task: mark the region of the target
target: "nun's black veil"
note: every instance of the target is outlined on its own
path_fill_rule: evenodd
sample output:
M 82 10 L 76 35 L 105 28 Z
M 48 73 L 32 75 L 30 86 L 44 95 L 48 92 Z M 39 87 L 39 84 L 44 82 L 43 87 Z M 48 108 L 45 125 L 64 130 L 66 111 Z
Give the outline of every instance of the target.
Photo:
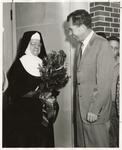
M 14 71 L 15 73 L 14 65 L 15 67 L 14 63 L 15 65 L 17 60 L 18 62 L 18 59 L 22 57 L 25 53 L 27 47 L 30 41 L 32 35 L 36 33 L 36 32 L 39 33 L 40 37 L 40 42 L 42 43 L 40 55 L 39 53 L 38 57 L 42 59 L 47 56 L 46 53 L 46 52 L 43 40 L 40 32 L 36 31 L 28 31 L 24 33 L 19 45 L 17 55 L 14 62 L 13 63 L 8 72 L 7 75 L 9 81 L 9 83 L 11 78 L 12 78 Z
M 25 54 L 25 51 L 30 41 L 32 35 L 36 33 L 37 32 L 40 36 L 40 42 L 42 43 L 40 55 L 39 53 L 38 57 L 42 59 L 45 57 L 46 57 L 46 52 L 43 40 L 41 33 L 37 31 L 28 31 L 24 33 L 19 45 L 18 50 L 18 51 L 16 59 L 18 59 L 23 55 Z

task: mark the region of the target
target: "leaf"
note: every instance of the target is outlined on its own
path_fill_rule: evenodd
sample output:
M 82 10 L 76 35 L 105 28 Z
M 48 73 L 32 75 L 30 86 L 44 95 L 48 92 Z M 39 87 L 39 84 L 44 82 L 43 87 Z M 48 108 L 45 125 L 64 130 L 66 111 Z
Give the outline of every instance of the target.
M 66 61 L 66 55 L 64 51 L 62 50 L 58 51 L 60 52 L 53 51 L 47 55 L 47 57 L 43 59 L 43 68 L 44 69 L 40 68 L 40 71 L 42 71 L 42 73 L 40 87 L 41 90 L 48 89 L 46 90 L 52 91 L 53 89 L 58 90 L 64 87 L 65 87 L 69 80 L 70 76 L 69 77 L 67 73 L 67 69 L 68 68 L 64 67 L 65 59 Z

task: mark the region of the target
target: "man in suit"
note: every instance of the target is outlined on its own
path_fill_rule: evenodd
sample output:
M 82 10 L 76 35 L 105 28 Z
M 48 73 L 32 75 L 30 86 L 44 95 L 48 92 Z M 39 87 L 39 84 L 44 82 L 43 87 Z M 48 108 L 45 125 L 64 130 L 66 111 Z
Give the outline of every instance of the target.
M 91 16 L 87 11 L 83 10 L 76 10 L 67 16 L 67 20 L 69 28 L 69 33 L 76 39 L 78 43 L 77 52 L 77 72 L 76 95 L 75 104 L 76 108 L 75 117 L 75 145 L 77 147 L 109 147 L 109 128 L 110 124 L 111 100 L 111 90 L 112 78 L 114 63 L 112 53 L 112 51 L 108 42 L 106 39 L 96 34 L 91 28 Z

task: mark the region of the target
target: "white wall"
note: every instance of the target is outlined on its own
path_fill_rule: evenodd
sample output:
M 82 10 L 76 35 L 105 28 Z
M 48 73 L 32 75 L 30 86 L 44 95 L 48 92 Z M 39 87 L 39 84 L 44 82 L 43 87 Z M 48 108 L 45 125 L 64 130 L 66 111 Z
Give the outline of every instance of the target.
M 65 34 L 67 33 L 65 29 L 64 30 L 66 18 L 69 13 L 77 9 L 84 9 L 88 10 L 89 9 L 88 5 L 90 5 L 86 2 L 75 2 L 71 3 L 67 2 L 63 2 L 51 3 L 47 2 L 45 3 L 15 3 L 16 26 L 17 44 L 17 46 L 20 40 L 20 39 L 25 31 L 32 30 L 37 30 L 41 32 L 42 34 L 45 45 L 48 54 L 52 50 L 59 51 L 57 50 L 63 49 L 66 53 L 67 55 L 68 73 L 72 76 L 69 82 L 65 88 L 61 90 L 59 97 L 58 95 L 58 100 L 60 108 L 59 112 L 58 117 L 54 125 L 55 139 L 55 143 L 56 147 L 73 147 L 73 131 L 72 110 L 73 104 L 72 106 L 73 100 L 73 68 L 74 60 L 75 48 L 70 44 L 68 36 Z M 16 53 L 16 49 L 14 49 L 14 54 Z M 16 36 L 15 39 L 16 41 Z
M 2 37 L 3 35 L 3 67 L 5 71 L 6 72 L 7 72 L 11 65 L 13 60 L 12 61 L 13 57 L 13 50 L 12 35 L 12 22 L 10 16 L 10 11 L 12 6 L 11 3 L 3 3 L 3 27 L 4 31 Z

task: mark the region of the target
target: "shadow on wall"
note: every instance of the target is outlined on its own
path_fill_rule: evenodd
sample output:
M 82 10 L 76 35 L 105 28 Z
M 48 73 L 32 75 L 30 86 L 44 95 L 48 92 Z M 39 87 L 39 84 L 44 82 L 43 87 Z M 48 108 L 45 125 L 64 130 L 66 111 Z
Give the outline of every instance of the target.
M 76 79 L 77 65 L 77 55 L 76 50 L 77 52 L 76 48 L 77 50 L 77 43 L 76 39 L 69 35 L 68 23 L 65 21 L 63 25 L 65 37 L 66 37 L 65 40 L 65 41 L 70 43 L 70 48 L 75 50 L 74 55 L 73 71 L 73 77 L 72 75 L 73 79 L 73 88 L 74 86 L 73 91 L 73 122 L 77 122 L 75 121 L 76 117 L 75 119 L 76 113 L 75 115 L 76 110 L 75 112 L 76 106 L 75 100 L 76 96 L 76 91 L 75 93 L 76 85 Z M 74 136 L 76 136 L 76 131 L 73 132 Z M 77 124 L 74 124 L 74 129 L 76 125 Z M 77 141 L 74 141 L 74 145 L 76 142 Z M 76 140 L 75 138 L 74 140 Z
M 73 70 L 73 83 L 75 88 L 76 79 L 75 81 L 76 78 L 76 75 L 77 63 L 76 64 L 77 60 L 77 55 L 76 57 L 77 52 L 76 54 L 77 44 L 78 44 L 75 38 L 72 37 L 69 33 L 68 23 L 66 20 L 63 24 L 64 33 L 66 38 L 65 39 L 66 42 L 69 42 L 70 46 L 70 49 L 74 49 L 75 53 L 74 51 L 74 57 Z
M 73 80 L 75 85 L 75 81 L 76 77 L 75 79 L 76 76 L 75 71 L 76 73 L 77 65 L 76 67 L 77 62 L 76 64 L 77 60 L 76 52 L 77 44 L 77 43 L 76 39 L 72 37 L 69 33 L 68 23 L 66 20 L 63 24 L 64 32 L 66 38 L 65 39 L 66 42 L 69 42 L 70 46 L 70 49 L 74 49 L 75 50 L 74 54 L 74 58 L 73 69 Z
M 63 23 L 64 33 L 66 37 L 65 41 L 69 42 L 72 48 L 76 48 L 77 46 L 77 40 L 76 42 L 75 38 L 72 37 L 69 33 L 68 22 L 66 21 Z

